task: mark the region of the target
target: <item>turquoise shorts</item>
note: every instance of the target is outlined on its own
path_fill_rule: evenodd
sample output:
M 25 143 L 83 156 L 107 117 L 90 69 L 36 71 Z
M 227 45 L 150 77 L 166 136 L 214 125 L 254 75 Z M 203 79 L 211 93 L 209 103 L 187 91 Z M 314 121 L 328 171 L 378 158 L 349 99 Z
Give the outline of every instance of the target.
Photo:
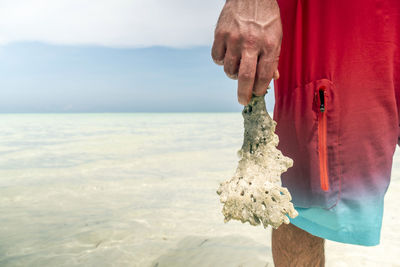
M 375 203 L 371 206 L 367 205 L 359 205 L 356 210 L 352 205 L 347 206 L 344 202 L 340 202 L 334 207 L 330 209 L 326 209 L 317 207 L 307 208 L 296 208 L 299 214 L 296 218 L 290 220 L 292 224 L 308 232 L 313 235 L 326 239 L 339 242 L 353 244 L 357 245 L 372 246 L 378 245 L 380 241 L 381 226 L 383 213 L 383 201 L 380 203 Z

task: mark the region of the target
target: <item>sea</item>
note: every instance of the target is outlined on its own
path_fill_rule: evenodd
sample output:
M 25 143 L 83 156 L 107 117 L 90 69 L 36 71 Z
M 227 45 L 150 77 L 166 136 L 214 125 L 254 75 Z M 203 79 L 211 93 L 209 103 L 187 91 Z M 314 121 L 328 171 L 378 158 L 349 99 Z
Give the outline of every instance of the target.
M 273 266 L 270 244 L 271 230 L 231 221 L 224 223 L 219 197 L 216 193 L 219 183 L 233 176 L 238 160 L 236 153 L 240 148 L 243 136 L 243 121 L 240 113 L 107 113 L 85 114 L 0 114 L 0 266 L 223 266 Z M 398 212 L 400 203 L 400 154 L 397 150 L 394 159 L 391 185 L 385 199 L 385 213 L 380 246 L 369 248 L 327 241 L 327 266 L 400 266 L 400 216 Z

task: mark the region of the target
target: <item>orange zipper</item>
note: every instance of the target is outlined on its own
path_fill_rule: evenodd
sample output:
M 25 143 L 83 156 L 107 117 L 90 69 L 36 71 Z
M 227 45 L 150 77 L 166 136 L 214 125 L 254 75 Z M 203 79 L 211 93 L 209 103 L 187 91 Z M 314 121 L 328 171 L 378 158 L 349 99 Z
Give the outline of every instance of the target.
M 318 123 L 318 143 L 319 155 L 320 175 L 320 179 L 321 189 L 325 191 L 329 191 L 329 183 L 327 163 L 327 128 L 326 109 L 325 92 L 324 88 L 319 89 L 320 109 Z

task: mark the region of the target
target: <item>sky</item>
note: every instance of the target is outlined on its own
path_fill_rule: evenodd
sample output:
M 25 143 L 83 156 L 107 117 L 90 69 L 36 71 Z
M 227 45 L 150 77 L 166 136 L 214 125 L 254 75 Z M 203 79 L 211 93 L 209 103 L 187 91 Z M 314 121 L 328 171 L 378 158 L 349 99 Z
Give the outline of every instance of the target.
M 221 67 L 214 64 L 210 56 L 214 28 L 224 1 L 206 0 L 199 1 L 167 0 L 1 0 L 0 5 L 0 113 L 35 112 L 207 112 L 240 111 L 242 107 L 237 103 L 236 82 L 226 77 Z M 273 94 L 267 96 L 267 101 L 270 111 L 273 104 Z

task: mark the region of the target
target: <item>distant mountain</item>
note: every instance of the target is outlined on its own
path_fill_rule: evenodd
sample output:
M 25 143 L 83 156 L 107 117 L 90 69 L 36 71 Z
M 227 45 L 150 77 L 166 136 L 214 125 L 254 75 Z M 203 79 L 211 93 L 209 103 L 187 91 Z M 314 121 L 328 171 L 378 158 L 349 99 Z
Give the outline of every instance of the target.
M 227 78 L 224 73 L 222 67 L 216 66 L 212 61 L 210 55 L 210 47 L 197 47 L 185 49 L 177 49 L 162 47 L 140 48 L 111 48 L 95 46 L 60 46 L 37 43 L 17 43 L 0 47 L 0 112 L 159 112 L 220 112 L 241 111 L 241 106 L 237 103 L 236 90 L 236 82 Z M 268 109 L 272 112 L 273 100 L 273 93 L 267 96 Z

